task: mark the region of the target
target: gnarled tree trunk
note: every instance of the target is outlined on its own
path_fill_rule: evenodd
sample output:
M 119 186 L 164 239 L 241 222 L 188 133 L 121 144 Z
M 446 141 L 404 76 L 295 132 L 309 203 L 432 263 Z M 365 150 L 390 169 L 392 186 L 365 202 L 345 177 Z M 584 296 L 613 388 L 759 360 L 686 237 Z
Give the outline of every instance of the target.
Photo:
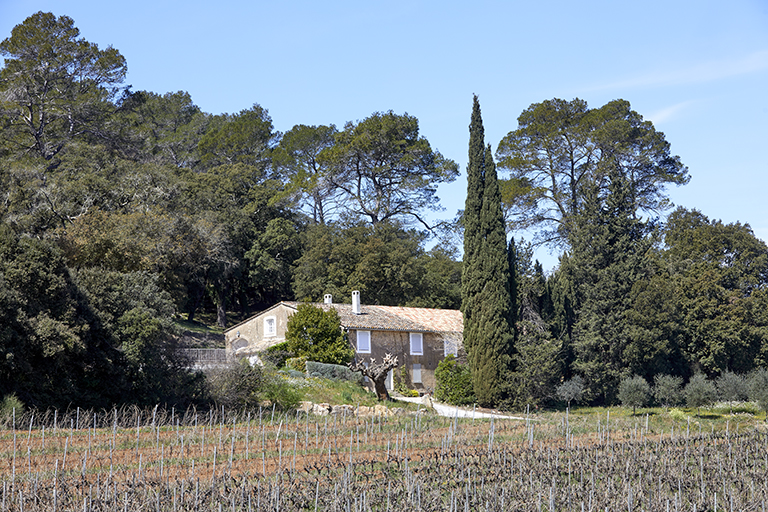
M 386 354 L 382 363 L 375 363 L 375 358 L 370 358 L 370 362 L 367 367 L 362 360 L 348 363 L 349 368 L 353 371 L 362 373 L 362 375 L 369 378 L 373 383 L 378 400 L 389 400 L 390 397 L 386 388 L 386 380 L 388 372 L 397 366 L 397 357 L 394 357 L 390 354 Z

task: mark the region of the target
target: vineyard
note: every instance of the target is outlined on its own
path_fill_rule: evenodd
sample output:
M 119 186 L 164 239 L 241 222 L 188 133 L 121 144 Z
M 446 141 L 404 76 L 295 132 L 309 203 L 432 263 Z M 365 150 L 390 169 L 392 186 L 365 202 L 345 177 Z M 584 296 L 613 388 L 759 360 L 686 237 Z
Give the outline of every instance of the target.
M 2 493 L 0 511 L 244 511 L 271 510 L 375 511 L 628 510 L 765 510 L 768 499 L 768 437 L 762 422 L 748 415 L 723 417 L 716 421 L 690 416 L 674 418 L 663 412 L 642 416 L 621 415 L 604 409 L 578 414 L 526 415 L 524 420 L 479 420 L 438 417 L 421 409 L 394 416 L 359 417 L 351 407 L 349 413 L 321 416 L 267 409 L 248 411 L 192 411 L 126 409 L 107 411 L 28 412 L 14 417 L 0 434 Z

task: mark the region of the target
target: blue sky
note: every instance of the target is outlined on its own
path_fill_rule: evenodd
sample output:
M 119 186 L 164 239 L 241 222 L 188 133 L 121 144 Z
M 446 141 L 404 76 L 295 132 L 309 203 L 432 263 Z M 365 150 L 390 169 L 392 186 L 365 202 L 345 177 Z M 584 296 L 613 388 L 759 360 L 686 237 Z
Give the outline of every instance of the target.
M 691 183 L 668 190 L 675 204 L 698 209 L 711 218 L 749 223 L 760 238 L 768 241 L 768 94 L 768 2 L 764 0 L 648 0 L 641 2 L 543 0 L 539 2 L 485 1 L 468 2 L 401 0 L 361 2 L 159 1 L 106 2 L 90 0 L 0 0 L 0 37 L 6 38 L 14 26 L 39 9 L 72 17 L 86 39 L 103 47 L 112 45 L 126 57 L 132 89 L 161 93 L 184 90 L 208 113 L 238 112 L 257 103 L 268 109 L 277 130 L 286 131 L 296 124 L 337 124 L 360 120 L 378 111 L 406 112 L 419 118 L 421 132 L 435 148 L 465 168 L 472 94 L 480 96 L 487 141 L 495 148 L 502 137 L 517 127 L 516 117 L 531 104 L 553 98 L 584 98 L 592 108 L 621 97 L 665 134 L 673 150 L 689 168 Z M 439 188 L 446 218 L 463 206 L 466 184 L 463 178 Z M 557 258 L 539 251 L 546 269 L 554 265 Z

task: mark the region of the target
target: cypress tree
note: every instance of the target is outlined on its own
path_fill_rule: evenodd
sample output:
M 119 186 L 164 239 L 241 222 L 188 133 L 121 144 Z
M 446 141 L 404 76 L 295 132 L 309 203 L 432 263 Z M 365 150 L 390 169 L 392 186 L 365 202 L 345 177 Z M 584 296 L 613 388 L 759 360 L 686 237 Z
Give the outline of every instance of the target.
M 484 133 L 478 98 L 474 96 L 473 107 L 469 129 L 470 135 L 467 174 L 467 194 L 464 213 L 464 251 L 462 271 L 462 303 L 461 308 L 463 315 L 463 343 L 469 358 L 474 352 L 474 343 L 477 338 L 475 317 L 477 298 L 482 287 L 481 264 L 480 257 L 482 242 L 482 237 L 480 221 L 483 199 L 484 183 L 484 162 L 485 158 Z
M 470 131 L 468 178 L 468 190 L 465 208 L 465 254 L 462 287 L 462 310 L 464 314 L 464 342 L 472 373 L 473 385 L 479 404 L 485 406 L 494 406 L 501 400 L 502 387 L 512 368 L 514 310 L 510 292 L 510 263 L 508 259 L 506 238 L 499 186 L 490 146 L 484 147 L 484 133 L 478 100 L 475 95 Z

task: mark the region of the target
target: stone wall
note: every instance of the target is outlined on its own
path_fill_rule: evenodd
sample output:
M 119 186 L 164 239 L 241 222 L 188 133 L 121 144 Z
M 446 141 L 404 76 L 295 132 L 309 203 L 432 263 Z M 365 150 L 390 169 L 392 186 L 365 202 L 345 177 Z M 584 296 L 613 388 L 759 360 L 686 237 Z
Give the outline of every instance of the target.
M 397 356 L 399 365 L 396 371 L 405 365 L 408 381 L 406 385 L 410 388 L 425 393 L 433 393 L 436 385 L 434 373 L 438 364 L 444 357 L 443 335 L 439 333 L 423 333 L 423 355 L 410 355 L 410 333 L 395 331 L 371 331 L 371 354 L 357 354 L 358 360 L 368 361 L 374 357 L 378 363 L 382 361 L 387 353 Z M 413 364 L 421 364 L 421 383 L 413 383 Z M 349 340 L 353 347 L 357 347 L 356 330 L 349 330 Z
M 255 355 L 259 352 L 284 341 L 287 328 L 287 318 L 296 311 L 282 304 L 278 304 L 260 314 L 232 327 L 225 332 L 227 353 L 237 357 L 247 357 Z M 266 317 L 275 317 L 276 325 L 275 336 L 264 337 L 264 326 Z

